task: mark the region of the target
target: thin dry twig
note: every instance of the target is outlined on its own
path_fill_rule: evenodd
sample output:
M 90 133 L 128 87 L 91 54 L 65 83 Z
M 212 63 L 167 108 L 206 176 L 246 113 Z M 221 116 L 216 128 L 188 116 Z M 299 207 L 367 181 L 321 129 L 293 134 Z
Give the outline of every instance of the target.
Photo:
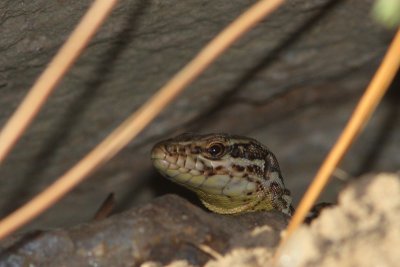
M 211 257 L 212 259 L 216 260 L 220 260 L 224 257 L 219 252 L 215 250 L 211 247 L 207 245 L 203 244 L 199 244 L 197 245 L 193 245 L 197 248 L 203 252 Z
M 179 72 L 164 86 L 154 95 L 137 111 L 133 114 L 79 162 L 55 182 L 29 202 L 15 211 L 0 222 L 0 240 L 37 216 L 51 206 L 87 177 L 92 172 L 98 167 L 112 157 L 126 145 L 146 126 L 162 111 L 181 91 L 197 77 L 224 51 L 235 41 L 258 22 L 282 4 L 284 0 L 261 0 L 256 3 L 231 24 L 205 47 L 190 63 Z
M 100 207 L 95 214 L 93 218 L 93 220 L 97 221 L 98 220 L 102 220 L 110 216 L 110 215 L 115 207 L 116 203 L 115 195 L 114 193 L 110 193 L 101 205 Z
M 61 79 L 67 71 L 72 65 L 81 53 L 117 2 L 117 0 L 96 0 L 75 29 L 45 70 L 37 80 L 19 107 L 9 120 L 0 133 L 0 164 L 11 150 L 40 109 Z
M 333 172 L 349 148 L 368 121 L 390 85 L 396 74 L 400 65 L 400 29 L 391 44 L 380 66 L 359 102 L 341 135 L 321 166 L 314 179 L 301 201 L 295 213 L 290 222 L 285 234 L 280 243 L 274 258 L 278 258 L 283 246 L 291 235 L 299 226 L 304 220 L 308 212 L 317 199 L 329 180 Z

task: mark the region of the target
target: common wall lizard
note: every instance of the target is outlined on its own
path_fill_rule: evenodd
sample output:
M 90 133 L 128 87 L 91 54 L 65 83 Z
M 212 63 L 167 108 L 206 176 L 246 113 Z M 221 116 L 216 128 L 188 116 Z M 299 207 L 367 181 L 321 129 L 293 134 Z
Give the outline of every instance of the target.
M 153 164 L 162 175 L 183 186 L 195 192 L 206 207 L 214 212 L 224 214 L 237 214 L 247 212 L 265 210 L 278 210 L 290 216 L 293 212 L 292 201 L 289 190 L 285 188 L 278 162 L 273 153 L 263 145 L 254 139 L 240 136 L 219 133 L 202 135 L 188 133 L 157 143 L 151 153 Z

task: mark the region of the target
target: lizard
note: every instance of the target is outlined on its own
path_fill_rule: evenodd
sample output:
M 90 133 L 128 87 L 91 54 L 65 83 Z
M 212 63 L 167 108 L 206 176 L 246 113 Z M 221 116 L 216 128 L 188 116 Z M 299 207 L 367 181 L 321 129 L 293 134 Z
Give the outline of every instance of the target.
M 202 134 L 187 133 L 156 143 L 151 152 L 151 157 L 154 167 L 164 176 L 176 183 L 183 186 L 196 193 L 204 206 L 215 213 L 224 214 L 239 214 L 248 212 L 277 210 L 289 216 L 293 215 L 292 198 L 290 192 L 285 186 L 278 162 L 274 154 L 265 146 L 253 138 L 222 133 Z

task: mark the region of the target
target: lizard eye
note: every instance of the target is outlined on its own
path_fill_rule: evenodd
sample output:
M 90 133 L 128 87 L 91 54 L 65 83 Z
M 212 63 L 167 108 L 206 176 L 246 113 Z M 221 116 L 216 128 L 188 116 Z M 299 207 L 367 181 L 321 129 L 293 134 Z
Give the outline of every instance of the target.
M 221 143 L 212 143 L 208 146 L 207 151 L 213 158 L 218 158 L 223 156 L 225 152 L 225 146 Z

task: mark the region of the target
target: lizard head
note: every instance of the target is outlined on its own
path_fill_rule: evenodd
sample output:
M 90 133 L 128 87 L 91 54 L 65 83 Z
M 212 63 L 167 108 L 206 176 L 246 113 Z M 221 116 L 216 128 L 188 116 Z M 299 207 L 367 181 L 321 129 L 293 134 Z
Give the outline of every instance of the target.
M 284 185 L 282 180 L 278 163 L 274 155 L 264 146 L 256 140 L 251 138 L 220 133 L 207 134 L 203 135 L 188 133 L 157 143 L 152 149 L 151 156 L 155 168 L 164 176 L 181 185 L 197 193 L 202 201 L 209 209 L 221 213 L 236 213 L 250 206 L 254 206 L 260 198 L 274 198 L 274 192 L 268 190 L 272 188 L 276 193 L 283 194 Z M 274 209 L 271 200 L 268 205 L 263 209 Z

